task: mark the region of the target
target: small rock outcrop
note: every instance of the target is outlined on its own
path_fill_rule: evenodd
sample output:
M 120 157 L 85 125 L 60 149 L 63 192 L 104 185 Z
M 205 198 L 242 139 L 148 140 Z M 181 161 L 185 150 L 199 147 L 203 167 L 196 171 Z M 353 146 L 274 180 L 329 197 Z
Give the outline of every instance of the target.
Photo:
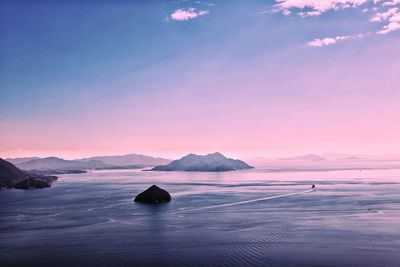
M 14 188 L 19 189 L 25 189 L 42 188 L 51 187 L 51 185 L 52 181 L 42 180 L 35 178 L 33 178 L 31 177 L 21 181 L 14 184 Z
M 151 187 L 139 194 L 135 197 L 134 201 L 137 202 L 153 204 L 156 204 L 164 202 L 168 202 L 172 199 L 170 195 L 166 190 L 162 189 L 155 185 L 152 185 Z

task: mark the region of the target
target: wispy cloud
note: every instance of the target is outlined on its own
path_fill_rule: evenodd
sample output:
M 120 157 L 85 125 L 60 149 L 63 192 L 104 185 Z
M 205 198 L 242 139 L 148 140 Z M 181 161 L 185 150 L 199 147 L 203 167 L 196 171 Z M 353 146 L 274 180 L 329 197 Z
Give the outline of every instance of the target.
M 357 8 L 368 2 L 368 7 L 359 8 L 359 12 L 364 13 L 371 12 L 373 15 L 370 21 L 376 23 L 382 23 L 382 28 L 374 32 L 377 34 L 387 34 L 394 31 L 400 31 L 400 0 L 275 0 L 275 12 L 279 12 L 286 16 L 290 16 L 292 13 L 303 18 L 314 16 L 319 16 L 328 11 L 334 10 L 335 11 L 350 8 Z M 333 37 L 319 38 L 313 40 L 308 43 L 308 46 L 316 47 L 320 47 L 332 45 L 348 40 L 362 38 L 371 34 L 370 32 L 351 35 L 345 35 Z
M 374 15 L 371 20 L 373 22 L 382 22 L 386 23 L 381 30 L 376 33 L 381 34 L 386 34 L 395 31 L 400 30 L 400 9 L 397 7 L 393 7 L 392 6 L 396 5 L 400 5 L 400 0 L 394 0 L 392 1 L 388 1 L 383 3 L 384 6 L 389 6 L 393 8 L 388 9 L 384 12 L 380 12 Z
M 298 14 L 299 16 L 304 18 L 305 17 L 314 16 L 318 16 L 322 14 L 324 12 L 320 11 L 307 11 L 305 12 L 298 12 Z
M 209 11 L 207 10 L 202 10 L 196 11 L 196 9 L 194 8 L 188 8 L 186 9 L 178 9 L 173 12 L 170 16 L 170 19 L 180 21 L 186 21 L 202 16 L 209 14 Z
M 308 43 L 309 46 L 316 47 L 320 47 L 332 45 L 348 40 L 362 38 L 369 34 L 357 34 L 355 35 L 347 35 L 332 37 L 328 37 L 321 39 L 315 39 Z
M 383 4 L 383 6 L 393 6 L 400 5 L 400 0 L 393 0 L 391 1 L 385 1 Z
M 197 1 L 193 2 L 196 4 L 209 6 L 210 7 L 214 6 L 215 4 L 211 2 Z
M 319 39 L 315 39 L 307 44 L 310 46 L 312 46 L 319 47 L 326 46 L 334 44 L 338 43 L 337 42 L 336 38 L 332 38 L 328 37 L 327 38 Z
M 299 9 L 298 15 L 303 17 L 312 16 L 317 16 L 321 14 L 330 10 L 336 10 L 354 7 L 357 7 L 367 2 L 367 0 L 276 0 L 276 7 L 283 12 L 286 10 L 295 9 Z M 308 10 L 304 11 L 304 9 L 312 9 Z M 393 1 L 399 1 L 395 0 Z
M 390 23 L 384 26 L 384 28 L 380 31 L 377 32 L 380 34 L 386 34 L 391 32 L 394 31 L 400 30 L 400 23 L 398 22 L 390 22 Z
M 392 8 L 384 12 L 379 12 L 374 15 L 371 20 L 373 22 L 381 22 L 389 20 L 390 18 L 398 12 L 398 8 Z

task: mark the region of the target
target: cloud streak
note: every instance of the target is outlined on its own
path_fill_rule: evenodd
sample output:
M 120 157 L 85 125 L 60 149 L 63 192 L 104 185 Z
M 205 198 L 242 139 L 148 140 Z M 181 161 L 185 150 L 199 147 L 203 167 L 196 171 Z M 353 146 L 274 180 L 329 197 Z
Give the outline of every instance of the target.
M 178 9 L 173 12 L 170 16 L 170 19 L 180 21 L 186 21 L 197 18 L 197 17 L 202 16 L 209 14 L 209 11 L 207 10 L 202 10 L 196 11 L 196 9 L 194 8 L 188 8 L 186 9 Z
M 320 47 L 332 45 L 336 44 L 340 42 L 347 41 L 345 40 L 357 39 L 365 37 L 368 34 L 358 34 L 354 35 L 348 35 L 332 37 L 328 37 L 321 39 L 315 39 L 308 43 L 308 46 L 315 47 Z

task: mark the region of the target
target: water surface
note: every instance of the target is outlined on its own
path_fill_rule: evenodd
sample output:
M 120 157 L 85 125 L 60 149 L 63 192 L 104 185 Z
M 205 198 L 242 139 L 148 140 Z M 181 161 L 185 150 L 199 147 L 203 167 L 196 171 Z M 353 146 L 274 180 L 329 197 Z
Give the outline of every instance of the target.
M 63 175 L 53 188 L 38 190 L 0 190 L 0 257 L 2 266 L 214 266 L 400 266 L 400 170 L 366 170 L 275 172 L 257 169 L 243 171 L 220 173 L 150 172 L 131 170 L 98 171 L 85 174 Z M 170 192 L 173 198 L 172 202 L 162 205 L 145 205 L 132 202 L 134 196 L 154 183 Z M 313 192 L 308 191 L 313 183 L 317 185 L 317 190 Z

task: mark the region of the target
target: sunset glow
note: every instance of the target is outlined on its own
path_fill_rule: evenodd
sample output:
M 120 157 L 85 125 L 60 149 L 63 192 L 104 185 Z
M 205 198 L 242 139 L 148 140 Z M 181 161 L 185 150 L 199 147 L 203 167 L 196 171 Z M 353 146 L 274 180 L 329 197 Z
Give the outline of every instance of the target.
M 77 4 L 21 5 L 13 2 L 1 6 L 1 41 L 0 142 L 0 157 L 57 155 L 71 158 L 87 155 L 128 153 L 132 152 L 175 157 L 186 153 L 221 151 L 234 155 L 286 155 L 304 153 L 346 152 L 375 154 L 394 153 L 400 150 L 400 93 L 399 84 L 400 62 L 400 4 L 397 0 L 384 1 L 355 0 L 305 1 L 278 0 L 274 1 L 183 2 L 149 3 L 142 1 L 124 5 L 103 3 L 78 8 Z

